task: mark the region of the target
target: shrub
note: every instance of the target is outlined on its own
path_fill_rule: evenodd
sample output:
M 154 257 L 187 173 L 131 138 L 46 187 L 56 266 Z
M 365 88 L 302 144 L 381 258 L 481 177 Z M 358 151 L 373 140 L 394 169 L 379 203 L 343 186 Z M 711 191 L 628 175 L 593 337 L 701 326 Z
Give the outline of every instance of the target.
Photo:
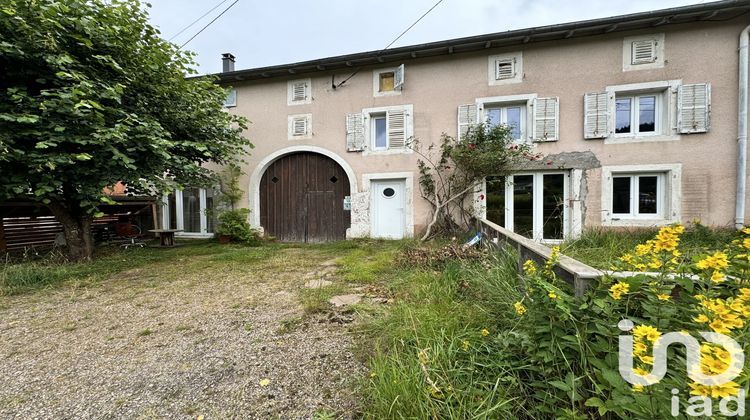
M 250 211 L 251 210 L 242 208 L 243 209 L 228 210 L 221 212 L 218 217 L 218 225 L 215 232 L 219 235 L 229 236 L 232 241 L 252 245 L 257 245 L 260 241 L 260 237 L 257 231 L 252 228 L 247 221 Z

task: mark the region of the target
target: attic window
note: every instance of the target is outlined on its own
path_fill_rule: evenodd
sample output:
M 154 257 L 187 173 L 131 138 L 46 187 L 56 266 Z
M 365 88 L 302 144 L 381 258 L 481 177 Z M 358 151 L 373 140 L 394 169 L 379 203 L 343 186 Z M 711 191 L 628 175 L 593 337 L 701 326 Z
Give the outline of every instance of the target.
M 523 54 L 520 50 L 516 52 L 512 52 L 488 56 L 488 83 L 490 86 L 497 85 L 514 84 L 523 82 Z
M 231 107 L 235 107 L 237 104 L 237 92 L 235 89 L 231 89 L 227 92 L 227 96 L 225 98 L 223 105 L 226 108 Z
M 312 134 L 312 114 L 300 114 L 296 115 L 292 115 L 288 116 L 288 139 L 291 140 L 311 138 Z
M 379 74 L 379 92 L 390 92 L 394 90 L 395 78 L 395 72 L 384 72 Z
M 299 80 L 294 80 L 288 81 L 288 90 L 287 101 L 289 106 L 311 103 L 311 79 L 303 79 Z
M 307 121 L 306 117 L 294 117 L 292 124 L 293 125 L 292 132 L 292 136 L 304 136 L 307 132 Z
M 515 59 L 511 58 L 509 59 L 496 60 L 496 67 L 495 78 L 496 80 L 509 79 L 513 78 L 515 75 Z
M 631 53 L 631 64 L 635 65 L 651 63 L 655 62 L 657 58 L 656 52 L 657 44 L 657 40 L 646 40 L 642 41 L 636 41 L 632 42 Z

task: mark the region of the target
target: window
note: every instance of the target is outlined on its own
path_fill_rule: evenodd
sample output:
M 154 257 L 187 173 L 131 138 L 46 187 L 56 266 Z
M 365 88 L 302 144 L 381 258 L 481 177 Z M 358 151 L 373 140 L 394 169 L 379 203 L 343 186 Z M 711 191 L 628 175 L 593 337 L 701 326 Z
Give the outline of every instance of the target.
M 412 118 L 413 112 L 412 105 L 386 107 L 365 109 L 361 114 L 349 114 L 346 119 L 347 151 L 367 151 L 375 153 L 392 152 L 399 153 L 410 152 L 407 143 L 411 136 L 413 124 Z
M 373 133 L 374 139 L 373 150 L 386 150 L 388 146 L 386 127 L 387 120 L 386 119 L 386 114 L 377 114 L 371 116 L 371 120 L 372 124 L 371 133 Z
M 312 114 L 301 114 L 297 115 L 292 115 L 288 116 L 288 139 L 290 140 L 310 138 L 312 137 Z
M 213 189 L 193 188 L 187 188 L 182 191 L 178 190 L 168 195 L 163 197 L 162 228 L 179 229 L 183 231 L 177 234 L 187 236 L 210 236 L 213 234 L 215 225 L 214 202 L 215 191 Z
M 485 111 L 488 123 L 494 126 L 502 124 L 506 125 L 510 128 L 514 140 L 519 141 L 523 138 L 523 134 L 525 131 L 525 126 L 524 122 L 525 118 L 526 104 L 513 104 L 515 105 L 501 106 L 490 106 L 485 108 Z
M 522 52 L 515 52 L 496 55 L 488 56 L 488 81 L 489 85 L 499 85 L 513 83 L 520 83 L 523 77 L 522 66 Z
M 231 107 L 235 107 L 237 103 L 237 91 L 234 89 L 229 89 L 223 105 L 226 108 Z
M 678 115 L 686 114 L 688 120 L 697 127 L 693 132 L 706 132 L 710 109 L 708 96 L 711 88 L 706 85 L 682 85 L 680 80 L 669 80 L 621 85 L 607 86 L 605 91 L 584 94 L 584 139 L 605 139 L 605 144 L 654 141 L 672 141 L 681 139 L 679 134 L 687 132 L 678 127 L 679 122 Z M 677 93 L 688 92 L 684 89 L 692 86 L 707 86 L 703 88 L 696 88 L 698 95 L 685 94 L 685 100 Z M 697 98 L 700 106 L 690 108 L 691 101 Z M 697 111 L 684 111 L 689 108 Z
M 294 105 L 307 104 L 311 103 L 311 79 L 300 79 L 298 80 L 292 80 L 288 82 L 287 87 L 288 92 L 287 101 L 290 106 Z
M 664 68 L 664 41 L 665 37 L 662 32 L 661 34 L 642 35 L 638 36 L 624 38 L 622 54 L 623 56 L 623 71 L 629 71 L 647 69 Z
M 643 135 L 652 135 L 660 133 L 660 121 L 663 117 L 660 107 L 662 93 L 650 93 L 650 94 L 626 96 L 617 95 L 615 101 L 615 134 L 632 136 Z
M 537 172 L 533 173 L 520 173 L 505 177 L 486 177 L 484 188 L 486 195 L 486 206 L 485 215 L 486 219 L 524 236 L 541 241 L 559 242 L 564 239 L 568 233 L 568 223 L 569 211 L 567 203 L 568 197 L 568 173 L 552 172 Z
M 394 80 L 395 76 L 394 72 L 384 72 L 379 74 L 379 84 L 378 91 L 382 93 L 383 92 L 392 92 L 394 89 Z
M 651 218 L 660 217 L 661 212 L 664 202 L 663 192 L 664 174 L 639 174 L 635 175 L 625 174 L 613 174 L 612 181 L 612 212 L 614 217 L 647 217 Z
M 404 84 L 404 77 L 405 67 L 403 64 L 398 67 L 394 68 L 374 70 L 373 75 L 373 93 L 375 97 L 383 96 L 398 95 L 400 94 Z
M 635 165 L 603 167 L 602 204 L 602 224 L 612 226 L 649 226 L 669 224 L 680 220 L 681 194 L 681 164 L 657 164 L 655 165 Z

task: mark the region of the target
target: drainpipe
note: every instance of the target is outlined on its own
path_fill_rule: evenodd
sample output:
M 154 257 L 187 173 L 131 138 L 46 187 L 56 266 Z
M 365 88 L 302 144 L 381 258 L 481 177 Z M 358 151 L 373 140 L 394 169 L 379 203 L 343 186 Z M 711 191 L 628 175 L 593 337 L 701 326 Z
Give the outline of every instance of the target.
M 743 228 L 745 221 L 746 185 L 747 175 L 747 137 L 748 115 L 748 47 L 750 43 L 750 25 L 741 32 L 739 43 L 739 88 L 738 93 L 739 97 L 738 118 L 738 149 L 737 172 L 737 191 L 736 204 L 735 227 L 739 229 Z

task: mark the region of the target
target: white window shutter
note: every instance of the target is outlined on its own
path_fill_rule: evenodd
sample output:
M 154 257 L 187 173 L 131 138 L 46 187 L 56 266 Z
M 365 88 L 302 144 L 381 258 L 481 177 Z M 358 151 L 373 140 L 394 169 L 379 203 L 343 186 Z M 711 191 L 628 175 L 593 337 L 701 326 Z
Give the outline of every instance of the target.
M 641 64 L 652 63 L 656 61 L 657 40 L 644 40 L 642 41 L 636 41 L 632 43 L 631 58 L 631 64 Z
M 457 137 L 460 142 L 468 133 L 471 127 L 477 123 L 478 115 L 478 109 L 476 104 L 467 104 L 458 106 L 458 130 Z
M 308 118 L 303 116 L 293 118 L 292 123 L 292 136 L 306 136 L 308 133 Z
M 402 64 L 395 70 L 394 75 L 394 89 L 402 89 L 405 81 L 405 66 L 406 65 Z
M 678 129 L 680 133 L 686 134 L 707 132 L 710 126 L 710 84 L 706 83 L 697 84 L 681 85 L 678 89 Z
M 308 96 L 307 89 L 307 82 L 296 82 L 293 84 L 292 101 L 303 101 L 307 100 Z
M 559 97 L 551 97 L 549 98 L 535 98 L 533 104 L 534 112 L 533 139 L 536 141 L 554 141 L 559 140 Z
M 495 64 L 496 76 L 496 80 L 509 79 L 514 78 L 516 74 L 515 65 L 515 58 L 510 58 L 508 59 L 496 60 Z
M 364 150 L 365 144 L 364 121 L 363 114 L 359 113 L 348 114 L 346 118 L 346 139 L 347 151 L 360 151 Z
M 394 110 L 392 111 L 388 111 L 386 117 L 388 144 L 389 149 L 405 148 L 406 144 L 407 136 L 406 128 L 407 112 L 404 110 Z
M 591 139 L 606 138 L 608 135 L 608 94 L 605 92 L 585 93 L 584 100 L 584 139 Z

